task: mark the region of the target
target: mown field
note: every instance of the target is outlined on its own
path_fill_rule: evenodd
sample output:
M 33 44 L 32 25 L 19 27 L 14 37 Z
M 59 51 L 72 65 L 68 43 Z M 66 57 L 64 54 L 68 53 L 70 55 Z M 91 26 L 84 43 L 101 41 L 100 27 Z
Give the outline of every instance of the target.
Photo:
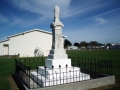
M 110 86 L 107 88 L 103 89 L 105 90 L 120 90 L 120 84 L 119 86 L 120 82 L 120 50 L 112 50 L 96 51 L 95 50 L 93 51 L 84 50 L 80 51 L 76 50 L 77 51 L 70 50 L 72 51 L 67 51 L 67 53 L 69 56 L 78 57 L 98 59 L 103 60 L 101 59 L 108 60 L 113 60 L 113 75 L 117 76 L 116 77 L 116 85 Z M 15 69 L 15 59 L 13 58 L 0 58 L 0 90 L 19 90 L 15 87 L 13 86 L 16 86 L 12 84 L 12 82 L 15 83 L 12 81 L 11 83 L 11 79 L 9 79 L 13 76 L 10 74 L 14 73 Z M 100 89 L 98 90 L 104 90 L 102 89 Z

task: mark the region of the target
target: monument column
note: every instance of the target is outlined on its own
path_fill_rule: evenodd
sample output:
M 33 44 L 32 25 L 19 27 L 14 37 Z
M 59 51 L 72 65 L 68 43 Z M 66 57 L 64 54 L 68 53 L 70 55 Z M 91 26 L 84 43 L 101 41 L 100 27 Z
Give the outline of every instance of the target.
M 70 66 L 71 66 L 71 59 L 68 59 L 68 57 L 64 48 L 63 49 L 62 34 L 62 29 L 64 25 L 63 24 L 60 20 L 59 17 L 60 11 L 58 6 L 56 4 L 54 11 L 54 19 L 50 26 L 52 30 L 52 47 L 49 54 L 47 59 L 46 60 L 46 66 L 50 68 L 53 66 L 51 65 L 56 66 L 57 69 L 59 65 L 64 66 L 64 68 L 66 63 L 67 64 Z M 64 63 L 60 63 L 62 62 L 66 62 L 64 65 Z

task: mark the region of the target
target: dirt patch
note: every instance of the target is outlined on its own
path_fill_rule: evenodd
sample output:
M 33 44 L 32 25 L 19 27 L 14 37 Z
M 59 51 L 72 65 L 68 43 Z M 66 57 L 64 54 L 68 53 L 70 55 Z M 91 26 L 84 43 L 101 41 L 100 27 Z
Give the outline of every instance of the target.
M 10 81 L 11 89 L 12 90 L 20 90 L 17 86 L 13 78 L 12 77 L 8 77 L 9 83 Z

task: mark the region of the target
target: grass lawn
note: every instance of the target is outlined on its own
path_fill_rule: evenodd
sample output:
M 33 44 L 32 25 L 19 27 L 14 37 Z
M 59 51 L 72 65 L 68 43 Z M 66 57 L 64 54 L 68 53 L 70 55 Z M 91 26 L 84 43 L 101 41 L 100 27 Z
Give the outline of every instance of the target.
M 11 87 L 10 83 L 9 78 L 11 78 L 12 75 L 10 74 L 13 73 L 15 69 L 14 58 L 0 58 L 0 90 L 12 90 Z
M 98 59 L 103 60 L 101 59 L 108 60 L 113 60 L 113 73 L 116 77 L 116 80 L 117 84 L 120 84 L 120 50 L 114 50 L 98 51 L 79 51 L 75 50 L 77 51 L 70 50 L 72 51 L 67 51 L 67 53 L 69 56 L 73 56 L 78 57 Z M 11 83 L 9 79 L 12 75 L 10 74 L 13 73 L 14 73 L 15 69 L 15 65 L 14 58 L 0 58 L 0 90 L 11 90 L 13 89 L 11 85 Z M 119 90 L 120 86 L 120 85 L 116 85 L 118 86 L 114 86 L 109 89 L 104 89 L 107 90 Z
M 113 50 L 99 51 L 81 51 L 75 50 L 77 51 L 67 51 L 67 54 L 70 56 L 80 57 L 83 58 L 81 57 L 85 58 L 89 58 L 98 59 L 103 60 L 101 59 L 106 60 L 112 60 L 113 62 L 113 74 L 117 76 L 119 79 L 120 77 L 120 50 Z

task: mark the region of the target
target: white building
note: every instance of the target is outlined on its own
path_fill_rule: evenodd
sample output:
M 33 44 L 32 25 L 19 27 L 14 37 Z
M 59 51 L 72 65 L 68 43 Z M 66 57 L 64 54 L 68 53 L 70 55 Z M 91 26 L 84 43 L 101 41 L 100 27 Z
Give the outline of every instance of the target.
M 36 29 L 32 29 L 34 30 L 31 30 L 21 33 L 9 36 L 4 40 L 0 41 L 0 55 L 18 55 L 19 53 L 20 57 L 28 57 L 39 56 L 43 55 L 44 56 L 48 56 L 49 52 L 50 48 L 51 50 L 52 42 L 52 34 L 53 33 L 42 30 Z M 62 36 L 63 37 L 62 39 L 62 43 L 63 41 L 63 40 L 65 37 L 66 36 Z
M 74 50 L 79 48 L 75 46 L 68 46 L 68 50 Z

